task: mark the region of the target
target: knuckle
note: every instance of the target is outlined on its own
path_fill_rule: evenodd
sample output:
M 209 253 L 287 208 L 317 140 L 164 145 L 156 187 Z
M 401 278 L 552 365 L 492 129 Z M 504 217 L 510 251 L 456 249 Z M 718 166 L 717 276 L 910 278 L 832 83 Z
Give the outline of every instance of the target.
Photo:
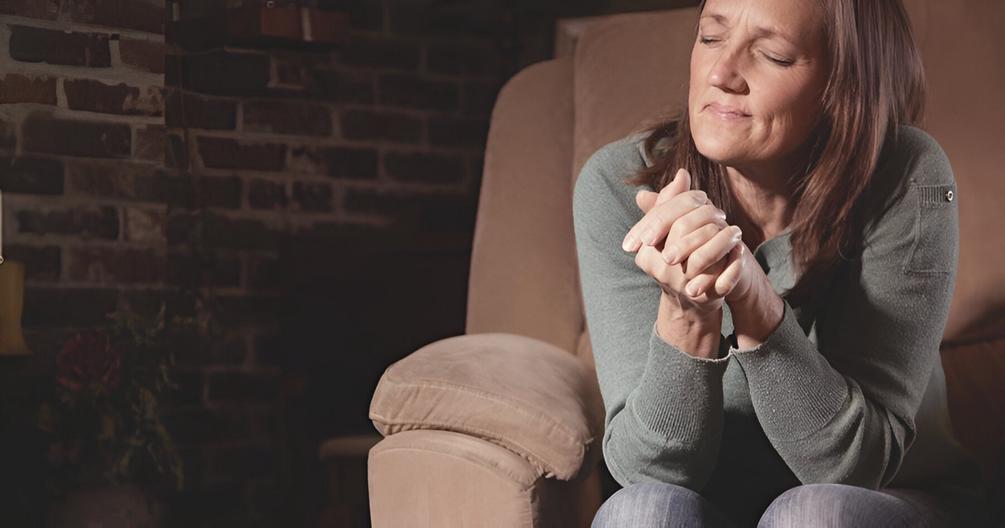
M 676 240 L 681 238 L 683 229 L 686 227 L 684 219 L 678 219 L 671 225 L 668 231 L 668 239 Z
M 707 224 L 701 228 L 701 234 L 710 239 L 719 233 L 720 229 L 719 227 L 713 224 Z

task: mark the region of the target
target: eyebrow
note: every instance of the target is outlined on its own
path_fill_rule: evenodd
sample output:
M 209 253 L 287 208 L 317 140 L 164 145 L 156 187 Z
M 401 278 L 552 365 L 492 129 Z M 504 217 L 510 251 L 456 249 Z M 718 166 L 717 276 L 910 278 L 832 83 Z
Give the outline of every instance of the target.
M 775 29 L 761 26 L 755 29 L 757 34 L 769 37 L 778 37 L 787 41 L 793 44 L 797 44 L 796 40 L 784 33 Z M 704 15 L 700 19 L 711 18 L 715 21 L 725 26 L 729 27 L 728 20 L 725 16 L 717 13 L 702 14 Z

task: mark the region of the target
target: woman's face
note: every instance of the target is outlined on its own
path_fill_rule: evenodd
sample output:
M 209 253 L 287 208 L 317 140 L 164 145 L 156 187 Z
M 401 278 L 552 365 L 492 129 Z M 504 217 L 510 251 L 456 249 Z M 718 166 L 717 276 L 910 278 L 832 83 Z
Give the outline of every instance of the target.
M 708 0 L 701 14 L 697 38 L 691 54 L 689 97 L 689 116 L 692 135 L 698 150 L 709 159 L 731 166 L 739 166 L 745 163 L 783 161 L 805 143 L 816 124 L 821 111 L 821 97 L 826 84 L 829 68 L 823 28 L 823 12 L 819 2 L 801 0 Z

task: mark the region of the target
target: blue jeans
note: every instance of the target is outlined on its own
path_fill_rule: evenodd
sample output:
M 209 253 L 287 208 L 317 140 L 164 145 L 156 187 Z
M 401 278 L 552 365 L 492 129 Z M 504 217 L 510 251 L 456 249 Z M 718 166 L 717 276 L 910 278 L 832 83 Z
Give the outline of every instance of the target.
M 977 526 L 972 524 L 963 524 L 945 509 L 937 506 L 935 497 L 921 491 L 901 489 L 874 490 L 842 484 L 810 484 L 791 488 L 777 497 L 762 514 L 757 524 L 758 528 L 814 527 L 818 528 L 871 527 L 926 527 Z M 712 503 L 695 491 L 678 485 L 655 482 L 646 482 L 632 485 L 618 490 L 602 504 L 593 521 L 592 528 L 628 527 L 637 528 L 702 527 L 715 528 L 744 528 L 735 520 L 730 518 Z

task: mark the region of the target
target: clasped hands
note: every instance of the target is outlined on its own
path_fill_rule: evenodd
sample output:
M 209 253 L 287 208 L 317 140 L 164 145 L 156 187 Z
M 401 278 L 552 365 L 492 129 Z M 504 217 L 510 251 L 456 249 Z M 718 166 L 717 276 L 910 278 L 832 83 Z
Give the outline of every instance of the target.
M 690 190 L 691 176 L 683 167 L 678 171 L 673 180 L 659 192 L 641 191 L 636 194 L 636 203 L 645 214 L 627 233 L 623 245 L 625 251 L 636 252 L 635 264 L 657 281 L 665 293 L 680 303 L 682 308 L 689 308 L 704 312 L 711 312 L 720 308 L 724 299 L 729 303 L 744 297 L 756 279 L 755 271 L 762 271 L 742 241 L 742 232 L 738 226 L 726 224 L 726 214 L 711 203 L 704 191 Z

